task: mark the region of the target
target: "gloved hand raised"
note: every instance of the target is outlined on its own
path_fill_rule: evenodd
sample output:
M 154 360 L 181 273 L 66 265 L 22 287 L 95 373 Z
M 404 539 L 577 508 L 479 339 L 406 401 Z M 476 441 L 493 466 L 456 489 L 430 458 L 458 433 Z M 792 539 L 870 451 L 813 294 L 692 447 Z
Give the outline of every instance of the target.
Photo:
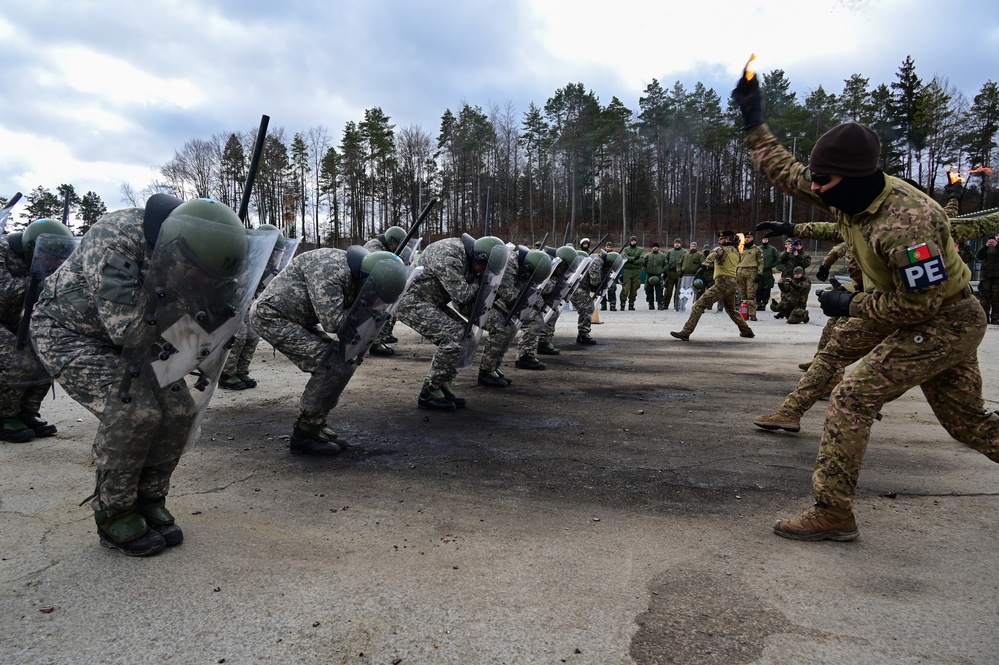
M 830 272 L 830 268 L 824 265 L 820 266 L 816 272 L 816 278 L 820 281 L 826 281 L 829 277 Z
M 823 313 L 830 317 L 850 316 L 850 304 L 852 300 L 857 294 L 854 292 L 843 290 L 820 290 L 816 292 Z
M 763 111 L 763 101 L 759 85 L 759 78 L 755 75 L 748 79 L 745 68 L 743 73 L 731 95 L 732 99 L 738 104 L 744 120 L 743 131 L 748 131 L 764 122 Z
M 964 186 L 960 181 L 955 183 L 946 185 L 944 188 L 945 197 L 948 199 L 953 198 L 959 200 L 962 198 L 964 191 Z
M 756 225 L 755 231 L 769 231 L 765 237 L 769 238 L 782 235 L 790 237 L 794 235 L 794 224 L 789 222 L 766 221 Z

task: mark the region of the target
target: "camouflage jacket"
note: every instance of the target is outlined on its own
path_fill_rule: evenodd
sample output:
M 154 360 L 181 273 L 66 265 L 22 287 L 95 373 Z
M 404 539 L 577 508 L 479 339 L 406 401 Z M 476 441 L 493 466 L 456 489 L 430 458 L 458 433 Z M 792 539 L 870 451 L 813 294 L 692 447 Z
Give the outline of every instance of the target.
M 141 286 L 154 248 L 146 241 L 142 223 L 144 210 L 139 207 L 112 212 L 99 219 L 82 239 L 76 250 L 45 282 L 34 310 L 35 320 L 47 316 L 77 334 L 101 340 L 119 348 L 124 346 L 129 327 L 138 314 L 145 309 L 145 292 Z
M 370 252 L 383 251 L 390 251 L 384 241 L 384 234 L 380 234 L 368 240 L 363 246 L 366 249 Z
M 791 278 L 795 267 L 809 268 L 811 262 L 811 256 L 800 250 L 796 256 L 793 252 L 783 251 L 779 255 L 777 264 L 781 273 L 781 277 Z M 799 225 L 795 225 L 796 233 Z
M 654 251 L 645 256 L 643 266 L 647 275 L 661 275 L 666 272 L 671 272 L 676 270 L 676 265 L 670 267 L 668 253 L 664 254 L 660 252 Z
M 886 175 L 884 189 L 863 212 L 851 215 L 829 207 L 811 189 L 810 173 L 779 143 L 764 123 L 747 132 L 747 141 L 753 160 L 761 172 L 778 188 L 802 201 L 808 202 L 832 213 L 837 221 L 830 223 L 808 223 L 795 225 L 795 232 L 803 237 L 847 242 L 849 249 L 862 270 L 866 292 L 852 298 L 850 314 L 887 326 L 903 326 L 916 324 L 934 317 L 944 299 L 960 292 L 970 281 L 970 270 L 957 254 L 948 217 L 940 206 L 929 197 L 902 180 Z M 932 279 L 913 279 L 912 267 L 924 256 L 942 265 L 942 272 L 933 271 Z
M 804 307 L 808 300 L 811 283 L 805 276 L 800 279 L 783 279 L 779 285 L 779 289 L 787 301 L 798 307 Z
M 688 250 L 682 248 L 678 249 L 672 248 L 665 253 L 666 261 L 666 269 L 662 272 L 671 272 L 678 271 L 684 259 L 688 252 Z
M 640 271 L 643 266 L 643 257 L 644 251 L 642 247 L 637 244 L 633 247 L 629 244 L 620 252 L 626 259 L 622 272 L 634 273 Z
M 758 275 L 762 275 L 764 270 L 763 259 L 763 250 L 758 246 L 754 245 L 744 249 L 740 256 L 738 268 L 748 268 L 755 269 Z
M 421 275 L 416 278 L 404 297 L 430 302 L 442 307 L 452 302 L 457 310 L 464 313 L 473 305 L 480 280 L 471 270 L 470 262 L 461 238 L 446 238 L 428 245 L 420 255 L 417 264 L 424 267 Z
M 605 258 L 606 254 L 602 253 L 597 253 L 592 257 L 593 259 L 587 268 L 580 281 L 577 290 L 588 294 L 596 291 L 599 287 L 602 281 L 605 272 L 611 268 L 610 264 L 606 264 Z
M 849 252 L 846 242 L 841 242 L 833 247 L 826 255 L 822 263 L 823 268 L 830 269 L 834 266 L 836 262 L 848 256 Z
M 344 250 L 329 248 L 321 248 L 299 254 L 292 262 L 273 279 L 259 297 L 257 303 L 258 309 L 264 307 L 280 314 L 282 318 L 295 322 L 305 328 L 314 328 L 318 323 L 328 334 L 336 334 L 357 294 L 357 288 L 350 271 Z
M 2 236 L 0 240 L 0 323 L 13 332 L 19 323 L 23 311 L 25 294 L 30 280 L 28 265 L 24 258 L 14 252 L 9 243 L 8 236 Z

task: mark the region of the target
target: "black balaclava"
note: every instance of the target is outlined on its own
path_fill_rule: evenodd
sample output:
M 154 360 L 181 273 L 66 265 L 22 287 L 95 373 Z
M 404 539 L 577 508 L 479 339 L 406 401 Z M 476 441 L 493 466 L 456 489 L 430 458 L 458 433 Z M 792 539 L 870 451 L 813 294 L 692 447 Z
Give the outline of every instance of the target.
M 868 208 L 877 196 L 885 189 L 885 176 L 881 170 L 876 170 L 873 174 L 857 177 L 845 177 L 833 187 L 823 192 L 816 192 L 820 199 L 829 206 L 849 215 L 855 215 Z

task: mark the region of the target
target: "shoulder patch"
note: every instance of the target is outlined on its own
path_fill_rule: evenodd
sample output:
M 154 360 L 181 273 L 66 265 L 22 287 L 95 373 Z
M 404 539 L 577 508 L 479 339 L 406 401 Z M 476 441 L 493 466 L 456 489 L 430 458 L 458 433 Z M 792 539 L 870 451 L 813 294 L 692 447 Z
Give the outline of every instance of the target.
M 904 288 L 909 291 L 919 290 L 944 283 L 948 278 L 944 263 L 937 246 L 931 240 L 917 245 L 897 250 L 893 258 L 901 277 Z

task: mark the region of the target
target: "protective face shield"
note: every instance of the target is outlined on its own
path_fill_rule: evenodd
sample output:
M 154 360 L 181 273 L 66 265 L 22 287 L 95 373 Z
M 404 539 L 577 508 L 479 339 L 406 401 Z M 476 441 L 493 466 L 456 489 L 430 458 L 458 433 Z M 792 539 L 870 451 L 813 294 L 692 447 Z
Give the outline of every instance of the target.
M 72 237 L 73 235 L 69 228 L 58 221 L 47 219 L 42 219 L 30 223 L 24 230 L 21 237 L 22 252 L 27 263 L 31 263 L 36 242 L 39 236 L 43 234 L 49 234 L 62 237 Z
M 575 250 L 571 247 L 567 245 L 555 249 L 555 256 L 560 262 L 556 276 L 560 278 L 564 276 L 567 271 L 573 269 L 573 264 L 578 262 L 579 257 Z
M 489 253 L 483 265 L 480 256 L 475 259 L 475 265 L 482 265 L 481 279 L 462 339 L 462 353 L 459 362 L 459 369 L 466 369 L 471 366 L 471 361 L 487 322 L 488 316 L 502 281 L 511 253 L 515 249 L 513 245 L 507 245 L 494 236 L 487 236 L 476 241 L 476 254 L 488 247 Z
M 529 276 L 530 281 L 535 284 L 540 284 L 549 278 L 552 273 L 552 259 L 546 253 L 536 250 L 531 250 L 525 256 L 521 264 L 522 271 Z
M 490 262 L 491 253 L 494 248 L 506 245 L 500 238 L 493 236 L 484 236 L 475 240 L 472 249 L 472 264 L 473 272 L 478 275 L 482 275 L 487 271 L 487 267 Z

